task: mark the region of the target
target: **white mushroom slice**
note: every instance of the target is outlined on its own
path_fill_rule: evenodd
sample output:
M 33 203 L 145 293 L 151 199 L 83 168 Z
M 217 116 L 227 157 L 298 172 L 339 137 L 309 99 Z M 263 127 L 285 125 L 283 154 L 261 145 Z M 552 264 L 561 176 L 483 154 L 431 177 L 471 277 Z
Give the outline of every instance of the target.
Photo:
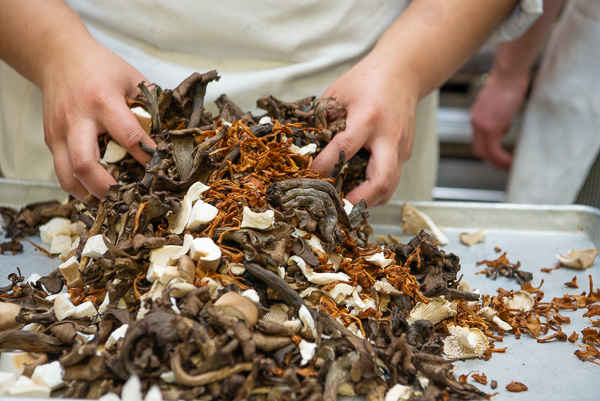
M 477 311 L 477 315 L 483 315 L 486 320 L 494 323 L 502 330 L 508 331 L 512 330 L 512 326 L 497 316 L 497 312 L 491 308 L 486 306 Z
M 160 375 L 160 379 L 167 383 L 174 383 L 176 382 L 176 378 L 174 373 L 173 371 L 170 371 L 163 373 Z
M 384 401 L 411 401 L 415 396 L 411 386 L 405 385 L 397 384 L 388 390 L 385 396 Z
M 252 327 L 258 322 L 258 309 L 251 300 L 233 291 L 229 291 L 218 298 L 214 303 L 214 305 L 220 308 L 225 313 L 239 318 L 244 320 L 248 327 Z
M 175 265 L 180 257 L 188 253 L 191 247 L 194 236 L 190 234 L 185 234 L 183 240 L 183 242 L 178 252 L 173 255 L 170 256 L 168 263 L 170 265 Z
M 137 375 L 133 374 L 130 377 L 123 386 L 121 394 L 121 399 L 128 401 L 142 401 L 142 397 L 141 382 Z
M 6 390 L 6 395 L 10 397 L 18 397 L 41 398 L 50 398 L 51 389 L 47 386 L 42 385 L 34 383 L 31 379 L 25 376 L 20 376 L 12 386 Z
M 316 325 L 314 319 L 305 305 L 302 305 L 298 311 L 299 317 L 303 324 L 303 329 L 311 333 L 313 338 L 316 339 L 318 335 Z
M 465 232 L 460 234 L 460 240 L 463 244 L 468 246 L 472 246 L 484 240 L 486 235 L 486 230 L 481 230 L 471 234 Z
M 313 359 L 316 353 L 317 347 L 316 343 L 306 341 L 306 340 L 302 339 L 298 345 L 302 359 L 300 366 L 304 366 Z
M 254 303 L 256 304 L 260 304 L 260 298 L 256 290 L 252 289 L 248 289 L 248 290 L 243 291 L 240 295 L 250 300 Z
M 33 332 L 43 332 L 45 331 L 45 327 L 42 324 L 38 323 L 29 323 L 22 327 L 21 330 L 23 330 Z
M 98 400 L 99 401 L 121 401 L 121 399 L 117 394 L 110 392 L 101 396 Z
M 63 380 L 64 370 L 61 365 L 59 361 L 55 361 L 35 367 L 34 371 L 31 377 L 32 381 L 36 384 L 46 386 L 53 390 L 58 388 L 63 384 Z
M 51 219 L 45 224 L 39 227 L 39 230 L 42 242 L 48 245 L 50 245 L 52 241 L 52 237 L 59 235 L 71 235 L 70 220 L 62 217 L 56 217 Z
M 449 241 L 445 234 L 442 231 L 433 221 L 430 217 L 413 206 L 407 203 L 405 203 L 402 208 L 401 215 L 402 221 L 402 226 L 404 233 L 409 234 L 416 235 L 421 229 L 430 231 L 434 238 L 438 240 L 438 245 L 447 245 Z
M 235 276 L 240 276 L 245 273 L 246 270 L 243 264 L 239 263 L 229 263 L 228 267 L 231 274 Z
M 215 299 L 218 295 L 218 291 L 224 288 L 222 284 L 219 282 L 212 279 L 208 277 L 206 277 L 200 282 L 202 283 L 206 283 L 206 284 L 209 288 L 209 292 L 211 299 Z
M 351 202 L 344 198 L 343 200 L 342 198 L 343 207 L 347 215 L 351 215 L 350 214 L 354 206 Z
M 108 251 L 108 247 L 106 245 L 102 234 L 98 234 L 88 238 L 86 243 L 82 252 L 82 256 L 87 257 L 94 259 L 102 258 L 104 254 Z
M 407 320 L 408 323 L 411 324 L 418 320 L 429 320 L 432 324 L 436 324 L 447 318 L 454 316 L 457 312 L 453 308 L 453 304 L 442 298 L 434 297 L 431 298 L 429 303 L 418 302 L 411 311 Z
M 125 337 L 126 332 L 128 328 L 128 324 L 123 324 L 118 328 L 111 333 L 105 344 L 105 348 L 109 348 L 118 342 L 118 340 Z
M 205 270 L 216 270 L 221 260 L 222 252 L 218 245 L 210 238 L 203 237 L 201 238 L 194 238 L 190 247 L 189 255 L 194 261 L 198 262 L 199 266 Z
M 78 286 L 83 286 L 83 283 L 79 269 L 79 262 L 76 256 L 73 256 L 58 266 L 60 272 L 66 282 L 67 288 L 72 288 Z
M 188 190 L 182 201 L 180 210 L 177 215 L 172 215 L 168 216 L 169 226 L 168 232 L 176 234 L 181 234 L 184 230 L 190 219 L 190 216 L 192 212 L 193 203 L 200 199 L 202 193 L 211 188 L 200 182 L 195 182 Z
M 386 278 L 384 278 L 374 283 L 374 287 L 376 291 L 380 293 L 394 296 L 398 296 L 403 294 L 403 292 L 395 288 L 392 284 L 388 282 Z
M 252 228 L 262 230 L 273 228 L 275 220 L 274 215 L 274 211 L 270 210 L 263 212 L 254 212 L 246 206 L 244 206 L 243 211 L 243 215 L 242 222 L 239 228 Z
M 101 315 L 107 310 L 110 302 L 110 294 L 111 293 L 107 292 L 101 304 L 98 309 L 98 313 Z
M 170 290 L 171 295 L 176 298 L 184 298 L 188 294 L 197 288 L 191 283 L 185 281 L 184 279 L 176 278 L 170 282 L 168 286 Z
M 520 290 L 515 292 L 513 298 L 504 297 L 502 298 L 503 302 L 506 307 L 515 311 L 522 312 L 528 312 L 534 308 L 535 302 L 535 298 L 527 291 Z
M 385 258 L 384 253 L 383 251 L 369 256 L 364 259 L 369 262 L 382 268 L 385 268 L 394 262 L 394 259 L 389 259 Z
M 33 285 L 35 285 L 37 282 L 41 277 L 39 274 L 35 273 L 32 273 L 25 281 L 25 283 Z
M 94 305 L 91 301 L 87 301 L 75 306 L 74 312 L 69 316 L 71 317 L 80 319 L 83 318 L 88 318 L 93 319 L 97 316 L 97 312 Z
M 0 371 L 0 396 L 5 395 L 7 390 L 12 387 L 15 383 L 17 379 L 17 376 L 12 372 L 6 372 Z
M 270 124 L 272 120 L 271 117 L 267 116 L 264 116 L 260 118 L 259 123 L 261 125 Z
M 168 265 L 175 255 L 179 254 L 183 246 L 173 245 L 166 245 L 159 248 L 154 249 L 150 251 L 149 259 L 150 263 L 147 273 L 146 279 L 151 282 L 161 278 L 165 272 Z
M 309 282 L 320 285 L 333 283 L 339 281 L 347 282 L 350 281 L 350 277 L 344 273 L 318 273 L 314 272 L 312 268 L 306 265 L 305 261 L 301 258 L 297 256 L 291 256 L 288 260 L 288 265 L 294 263 L 298 266 Z
M 119 162 L 125 158 L 128 154 L 127 150 L 116 141 L 112 139 L 107 143 L 105 152 L 102 158 L 103 161 L 107 163 L 115 163 Z
M 370 298 L 365 301 L 364 302 L 360 296 L 361 291 L 362 293 L 362 286 L 357 286 L 352 293 L 352 297 L 345 300 L 345 304 L 347 307 L 351 307 L 354 309 L 350 312 L 354 315 L 357 315 L 364 311 L 368 309 L 376 309 L 377 305 L 374 299 Z
M 334 252 L 330 252 L 329 255 L 329 263 L 333 263 L 334 267 L 334 269 L 336 272 L 339 268 L 343 260 L 343 256 Z
M 53 310 L 56 317 L 59 321 L 61 321 L 66 318 L 74 314 L 76 310 L 76 308 L 67 297 L 64 293 L 60 293 L 54 300 Z
M 335 286 L 329 291 L 330 296 L 334 299 L 337 304 L 339 304 L 345 300 L 347 296 L 349 296 L 353 292 L 355 288 L 351 285 L 343 283 L 340 283 Z
M 427 378 L 424 374 L 419 371 L 416 373 L 416 377 L 418 381 L 420 386 L 422 389 L 426 389 L 429 386 L 430 382 L 429 378 Z
M 131 109 L 131 111 L 134 115 L 140 124 L 142 128 L 148 134 L 150 134 L 151 130 L 151 115 L 143 108 L 138 106 Z
M 364 337 L 362 333 L 356 323 L 352 323 L 347 327 L 348 329 L 348 330 L 356 336 L 362 339 L 364 339 Z
M 80 221 L 75 221 L 77 222 L 70 223 L 70 235 L 73 236 L 80 236 L 83 231 L 84 228 L 86 227 L 84 223 Z
M 12 373 L 17 377 L 23 373 L 26 364 L 30 364 L 38 360 L 38 356 L 34 354 L 29 352 L 17 351 L 5 351 L 3 350 L 0 354 L 0 372 L 8 372 Z
M 595 258 L 598 254 L 598 248 L 589 248 L 591 249 L 579 250 L 572 250 L 568 253 L 563 255 L 558 255 L 556 256 L 559 262 L 564 266 L 582 270 L 591 267 L 594 263 Z
M 193 260 L 187 255 L 184 255 L 179 258 L 177 266 L 169 265 L 162 274 L 159 280 L 162 284 L 166 285 L 174 279 L 179 277 L 189 283 L 193 283 L 196 276 L 195 271 L 196 266 Z
M 276 271 L 277 273 L 281 278 L 285 279 L 285 275 L 286 271 L 285 272 L 285 267 L 281 266 L 277 266 Z
M 201 200 L 197 200 L 194 204 L 187 224 L 186 229 L 193 231 L 197 231 L 201 225 L 210 223 L 218 214 L 219 210 L 214 206 Z
M 451 359 L 459 359 L 478 358 L 483 356 L 489 347 L 489 341 L 483 332 L 476 328 L 462 327 L 451 324 L 447 326 L 450 335 L 444 339 L 444 354 Z
M 62 235 L 55 235 L 52 239 L 50 246 L 50 253 L 54 254 L 65 255 L 69 253 L 71 249 L 71 243 L 72 243 L 70 235 L 60 234 Z
M 289 146 L 289 150 L 294 153 L 304 156 L 308 155 L 309 154 L 315 153 L 317 149 L 317 145 L 315 143 L 311 143 L 304 146 L 300 147 L 299 147 L 293 144 Z
M 301 296 L 299 297 L 303 298 L 310 297 L 311 294 L 316 291 L 319 291 L 319 289 L 315 287 L 308 287 L 298 294 Z
M 162 393 L 161 392 L 159 386 L 155 384 L 150 389 L 147 393 L 145 399 L 144 397 L 144 401 L 163 401 Z

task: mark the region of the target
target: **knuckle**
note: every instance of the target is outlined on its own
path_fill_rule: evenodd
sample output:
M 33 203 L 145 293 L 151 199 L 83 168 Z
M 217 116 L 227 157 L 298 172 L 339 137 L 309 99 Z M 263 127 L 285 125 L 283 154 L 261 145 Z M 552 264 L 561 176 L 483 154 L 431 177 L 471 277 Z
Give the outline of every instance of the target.
M 143 138 L 142 132 L 140 130 L 133 127 L 128 127 L 123 133 L 123 144 L 122 144 L 125 148 L 129 150 L 137 148 L 139 143 Z
M 393 189 L 393 185 L 391 177 L 380 177 L 375 184 L 375 191 L 379 194 L 386 196 L 391 193 L 392 189 Z
M 90 171 L 94 163 L 93 160 L 83 155 L 76 153 L 71 158 L 71 166 L 74 174 L 78 176 Z

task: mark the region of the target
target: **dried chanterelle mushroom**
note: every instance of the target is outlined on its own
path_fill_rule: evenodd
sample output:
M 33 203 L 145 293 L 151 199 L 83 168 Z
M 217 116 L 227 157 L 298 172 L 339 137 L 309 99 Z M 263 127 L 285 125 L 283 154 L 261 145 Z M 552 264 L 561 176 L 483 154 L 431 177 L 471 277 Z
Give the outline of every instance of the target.
M 465 399 L 484 399 L 488 395 L 469 384 L 457 381 L 452 374 L 453 366 L 443 355 L 464 348 L 455 358 L 480 357 L 491 329 L 510 330 L 496 314 L 525 319 L 524 315 L 511 315 L 513 295 L 505 291 L 487 305 L 459 279 L 460 258 L 437 247 L 447 240 L 431 221 L 426 226 L 436 238 L 420 230 L 406 245 L 394 240 L 383 248 L 369 242 L 366 204 L 343 202 L 344 195 L 363 181 L 368 152 L 361 152 L 347 161 L 343 153 L 330 177 L 325 178 L 309 167 L 313 158 L 345 125 L 345 110 L 330 99 L 307 98 L 288 103 L 267 95 L 257 102 L 266 115 L 245 113 L 225 95 L 217 99 L 219 114 L 213 117 L 204 107 L 205 86 L 219 78 L 215 71 L 192 75 L 171 91 L 141 84 L 141 95 L 128 103 L 158 147 L 146 150 L 153 158 L 147 167 L 121 152 L 107 133 L 99 137 L 100 154 L 117 183 L 97 205 L 48 203 L 28 206 L 19 212 L 0 207 L 10 238 L 30 234 L 42 224 L 45 239 L 71 247 L 56 271 L 35 281 L 12 272 L 7 286 L 0 288 L 0 301 L 16 315 L 0 333 L 0 348 L 41 355 L 31 377 L 15 371 L 1 377 L 0 395 L 58 395 L 68 398 L 143 399 L 280 399 L 335 400 L 339 395 L 376 395 L 380 399 L 412 399 L 422 391 L 425 400 L 453 396 Z M 456 323 L 446 328 L 445 319 Z

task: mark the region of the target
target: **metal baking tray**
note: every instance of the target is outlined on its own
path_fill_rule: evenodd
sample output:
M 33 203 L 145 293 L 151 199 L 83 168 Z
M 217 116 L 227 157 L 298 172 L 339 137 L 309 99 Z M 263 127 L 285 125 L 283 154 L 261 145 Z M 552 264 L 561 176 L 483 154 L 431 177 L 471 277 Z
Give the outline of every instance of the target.
M 455 253 L 461 260 L 463 278 L 473 289 L 478 288 L 484 293 L 495 295 L 498 288 L 516 290 L 520 288 L 516 281 L 500 277 L 494 281 L 477 272 L 483 269 L 477 262 L 486 259 L 495 259 L 501 255 L 494 248 L 500 248 L 513 263 L 521 261 L 521 269 L 533 273 L 533 285 L 537 287 L 543 279 L 544 301 L 567 294 L 578 294 L 588 290 L 588 275 L 592 275 L 596 289 L 600 284 L 599 261 L 585 271 L 562 268 L 549 273 L 541 272 L 540 268 L 550 268 L 557 264 L 556 255 L 575 249 L 600 247 L 600 210 L 583 206 L 549 206 L 448 202 L 409 202 L 428 215 L 444 230 L 450 241 L 448 245 L 440 247 L 445 251 Z M 578 346 L 568 342 L 537 343 L 535 339 L 525 335 L 518 340 L 507 334 L 503 342 L 495 342 L 498 348 L 507 347 L 506 353 L 497 353 L 488 361 L 476 360 L 458 361 L 456 375 L 477 371 L 485 373 L 489 381 L 496 380 L 499 386 L 496 390 L 474 383 L 485 392 L 498 394 L 493 399 L 497 401 L 512 400 L 536 400 L 561 399 L 598 400 L 600 392 L 600 366 L 582 362 L 574 354 Z M 34 272 L 43 275 L 56 268 L 60 261 L 40 254 L 25 240 L 24 253 L 14 256 L 0 255 L 0 285 L 7 275 L 18 267 L 26 277 Z M 30 199 L 30 194 L 47 195 L 49 199 L 62 199 L 64 195 L 57 186 L 52 186 L 0 180 L 0 204 L 21 205 L 42 198 Z M 369 220 L 376 234 L 396 234 L 407 242 L 413 236 L 402 234 L 400 212 L 403 202 L 395 202 L 371 210 Z M 581 317 L 586 310 L 560 312 L 571 319 L 571 323 L 562 327 L 565 333 L 579 332 L 590 325 L 589 319 Z M 477 231 L 484 228 L 488 234 L 482 243 L 469 247 L 462 245 L 459 240 L 460 233 Z M 523 382 L 530 389 L 523 393 L 509 393 L 504 387 L 511 381 Z M 577 276 L 580 289 L 568 288 L 563 284 L 570 281 Z M 32 237 L 31 241 L 41 244 L 39 237 Z

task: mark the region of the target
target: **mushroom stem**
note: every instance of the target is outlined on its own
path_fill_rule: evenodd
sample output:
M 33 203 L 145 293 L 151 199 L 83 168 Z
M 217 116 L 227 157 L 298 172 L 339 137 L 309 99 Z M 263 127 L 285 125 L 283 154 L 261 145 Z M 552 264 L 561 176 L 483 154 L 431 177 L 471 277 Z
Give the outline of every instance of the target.
M 237 364 L 232 366 L 209 372 L 197 375 L 189 375 L 183 368 L 181 361 L 181 357 L 178 352 L 174 352 L 171 357 L 171 368 L 175 376 L 177 383 L 188 386 L 200 386 L 222 380 L 233 374 L 239 373 L 239 372 L 251 370 L 253 365 L 252 362 L 248 362 Z

